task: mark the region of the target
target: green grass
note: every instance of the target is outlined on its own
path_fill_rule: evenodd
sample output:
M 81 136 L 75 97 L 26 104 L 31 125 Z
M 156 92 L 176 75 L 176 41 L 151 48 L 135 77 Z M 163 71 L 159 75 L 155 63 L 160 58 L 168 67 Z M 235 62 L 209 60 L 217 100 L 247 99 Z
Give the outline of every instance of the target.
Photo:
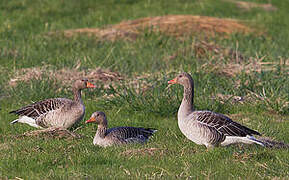
M 203 68 L 205 63 L 219 64 L 221 60 L 210 55 L 206 58 L 200 58 L 191 53 L 180 55 L 169 61 L 166 57 L 199 41 L 198 37 L 189 38 L 183 41 L 159 34 L 149 33 L 133 42 L 119 40 L 114 42 L 98 41 L 94 38 L 83 36 L 67 38 L 60 34 L 50 36 L 48 32 L 87 27 L 101 27 L 130 19 L 171 14 L 186 14 L 238 19 L 266 34 L 260 36 L 236 34 L 227 39 L 217 37 L 209 40 L 224 47 L 237 50 L 247 57 L 246 62 L 250 62 L 249 58 L 264 57 L 265 62 L 279 62 L 280 58 L 289 60 L 289 30 L 288 10 L 289 2 L 285 1 L 271 0 L 272 4 L 277 7 L 278 11 L 268 12 L 261 9 L 255 9 L 245 12 L 229 2 L 209 0 L 198 1 L 176 0 L 122 0 L 89 0 L 85 1 L 73 0 L 66 1 L 62 0 L 22 0 L 2 0 L 0 4 L 0 179 L 12 179 L 17 177 L 25 179 L 93 179 L 99 178 L 122 179 L 128 178 L 151 179 L 163 178 L 168 179 L 182 178 L 203 179 L 207 178 L 218 179 L 270 179 L 274 177 L 289 178 L 289 154 L 287 149 L 267 149 L 256 146 L 234 146 L 206 151 L 205 147 L 196 145 L 185 138 L 180 131 L 177 124 L 176 113 L 182 97 L 182 87 L 175 85 L 167 89 L 167 82 L 182 70 L 191 73 L 195 82 L 195 109 L 211 110 L 231 116 L 235 120 L 272 138 L 289 143 L 289 85 L 288 70 L 281 65 L 276 65 L 269 71 L 253 72 L 249 74 L 241 73 L 233 77 L 229 77 L 215 71 Z M 120 73 L 131 80 L 144 74 L 150 74 L 137 82 L 141 85 L 149 85 L 147 90 L 140 93 L 131 85 L 124 82 L 107 89 L 101 83 L 97 84 L 98 88 L 94 90 L 84 90 L 83 97 L 86 108 L 85 120 L 96 110 L 106 112 L 110 127 L 119 126 L 139 126 L 157 128 L 158 132 L 145 146 L 133 145 L 122 147 L 101 148 L 93 145 L 91 141 L 97 128 L 93 125 L 86 125 L 83 120 L 79 125 L 81 128 L 76 132 L 85 136 L 80 139 L 60 139 L 43 136 L 37 137 L 20 137 L 16 136 L 35 129 L 22 124 L 9 125 L 17 117 L 8 112 L 33 102 L 52 97 L 71 97 L 70 91 L 59 81 L 47 75 L 38 80 L 34 79 L 27 82 L 20 82 L 15 86 L 9 86 L 9 81 L 22 68 L 40 67 L 45 65 L 54 70 L 65 68 L 73 68 L 81 61 L 79 70 L 106 68 Z M 211 98 L 219 93 L 227 95 L 244 96 L 251 92 L 265 99 L 235 104 L 229 100 L 224 103 Z M 125 152 L 144 148 L 158 148 L 151 154 L 147 153 L 125 154 Z M 225 57 L 221 63 L 231 63 L 231 57 Z M 116 94 L 116 98 L 105 98 L 111 94 Z M 267 4 L 265 0 L 254 1 Z

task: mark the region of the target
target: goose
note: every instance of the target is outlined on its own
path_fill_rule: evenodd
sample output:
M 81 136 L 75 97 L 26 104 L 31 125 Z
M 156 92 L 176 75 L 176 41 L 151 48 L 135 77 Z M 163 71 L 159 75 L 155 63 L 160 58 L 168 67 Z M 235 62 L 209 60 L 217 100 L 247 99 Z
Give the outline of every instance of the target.
M 115 145 L 123 145 L 133 143 L 138 143 L 143 144 L 158 130 L 150 128 L 134 127 L 118 127 L 107 129 L 107 120 L 106 116 L 104 112 L 96 111 L 91 115 L 90 119 L 85 122 L 88 123 L 94 123 L 98 124 L 98 127 L 95 136 L 93 140 L 93 144 L 98 146 L 105 147 Z
M 204 145 L 208 148 L 212 148 L 219 145 L 224 146 L 237 143 L 254 144 L 254 143 L 259 145 L 264 146 L 264 143 L 256 139 L 253 135 L 261 135 L 260 133 L 247 127 L 240 124 L 234 121 L 225 115 L 209 111 L 198 111 L 194 110 L 193 106 L 194 90 L 194 83 L 192 78 L 190 74 L 186 73 L 181 73 L 167 83 L 170 84 L 179 84 L 184 87 L 183 98 L 181 104 L 179 108 L 177 117 L 178 121 L 178 125 L 181 131 L 187 138 L 195 143 L 200 145 Z
M 81 79 L 83 80 L 78 80 L 74 82 L 73 88 L 74 100 L 63 98 L 56 98 L 46 99 L 32 104 L 10 112 L 15 114 L 19 116 L 19 118 L 11 122 L 11 124 L 20 123 L 24 123 L 34 127 L 42 129 L 49 128 L 56 128 L 67 129 L 71 127 L 78 122 L 83 119 L 85 111 L 85 107 L 81 98 L 81 90 L 87 88 L 95 88 L 95 86 L 86 79 Z

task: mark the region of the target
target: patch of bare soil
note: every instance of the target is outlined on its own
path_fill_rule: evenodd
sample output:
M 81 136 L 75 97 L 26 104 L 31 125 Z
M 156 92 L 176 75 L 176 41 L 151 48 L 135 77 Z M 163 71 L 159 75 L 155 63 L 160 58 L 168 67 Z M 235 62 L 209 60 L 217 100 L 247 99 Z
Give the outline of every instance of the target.
M 224 19 L 220 18 L 203 16 L 181 15 L 166 15 L 168 16 L 147 17 L 134 20 L 124 21 L 118 24 L 108 26 L 104 28 L 89 28 L 66 30 L 63 34 L 69 37 L 78 34 L 85 34 L 98 37 L 100 39 L 109 40 L 113 41 L 117 39 L 122 39 L 135 40 L 137 37 L 145 32 L 149 32 L 162 33 L 167 35 L 176 37 L 193 36 L 216 37 L 214 36 L 219 35 L 225 37 L 233 33 L 244 33 L 244 34 L 253 32 L 253 29 L 248 27 L 236 20 L 232 19 Z
M 63 83 L 64 84 L 72 84 L 75 80 L 79 79 L 86 78 L 92 81 L 99 81 L 106 82 L 119 81 L 123 79 L 124 77 L 119 74 L 119 73 L 99 68 L 94 69 L 90 69 L 86 71 L 80 71 L 76 68 L 74 69 L 66 69 L 68 68 L 57 70 L 52 70 L 45 66 L 42 67 L 24 68 L 16 72 L 14 77 L 10 79 L 9 84 L 9 85 L 13 86 L 17 85 L 18 82 L 27 82 L 33 79 L 37 79 L 37 80 L 41 79 L 45 75 L 49 76 L 51 79 L 55 79 Z
M 166 149 L 156 148 L 145 148 L 141 149 L 137 149 L 127 150 L 121 153 L 121 155 L 129 157 L 136 156 L 140 156 L 147 155 L 152 156 L 156 154 L 157 153 L 159 154 L 157 155 L 162 155 L 167 151 Z
M 247 11 L 248 11 L 254 8 L 258 8 L 262 9 L 266 11 L 274 11 L 279 10 L 276 7 L 269 3 L 265 4 L 250 2 L 241 1 L 235 0 L 225 0 L 223 1 L 232 2 L 230 3 L 236 4 L 236 6 Z

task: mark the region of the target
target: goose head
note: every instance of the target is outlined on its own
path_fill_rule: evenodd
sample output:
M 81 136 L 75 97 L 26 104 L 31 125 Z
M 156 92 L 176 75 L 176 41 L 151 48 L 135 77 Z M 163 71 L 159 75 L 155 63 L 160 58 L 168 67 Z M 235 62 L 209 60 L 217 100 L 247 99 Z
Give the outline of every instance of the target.
M 100 111 L 98 111 L 94 112 L 91 116 L 90 119 L 85 122 L 88 123 L 95 123 L 99 125 L 105 125 L 105 126 L 107 125 L 107 121 L 105 113 Z
M 95 88 L 96 86 L 91 83 L 86 79 L 83 79 L 75 81 L 74 86 L 73 85 L 74 89 L 75 89 L 79 90 L 87 88 Z
M 168 84 L 179 84 L 184 86 L 185 87 L 192 87 L 193 85 L 193 80 L 190 74 L 189 74 L 185 72 L 183 73 L 181 73 L 178 75 L 173 79 L 169 81 L 168 80 Z

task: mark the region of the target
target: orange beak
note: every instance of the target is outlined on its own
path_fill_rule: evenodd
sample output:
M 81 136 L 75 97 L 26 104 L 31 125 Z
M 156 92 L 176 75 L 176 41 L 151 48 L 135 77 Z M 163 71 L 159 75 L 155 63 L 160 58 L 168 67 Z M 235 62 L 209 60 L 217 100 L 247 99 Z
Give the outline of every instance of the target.
M 173 79 L 169 81 L 168 80 L 168 84 L 176 84 L 177 82 L 176 83 L 176 78 Z
M 96 86 L 89 82 L 88 81 L 86 87 L 89 88 L 95 88 Z
M 90 118 L 90 119 L 85 122 L 88 123 L 96 122 L 96 119 L 93 117 Z

